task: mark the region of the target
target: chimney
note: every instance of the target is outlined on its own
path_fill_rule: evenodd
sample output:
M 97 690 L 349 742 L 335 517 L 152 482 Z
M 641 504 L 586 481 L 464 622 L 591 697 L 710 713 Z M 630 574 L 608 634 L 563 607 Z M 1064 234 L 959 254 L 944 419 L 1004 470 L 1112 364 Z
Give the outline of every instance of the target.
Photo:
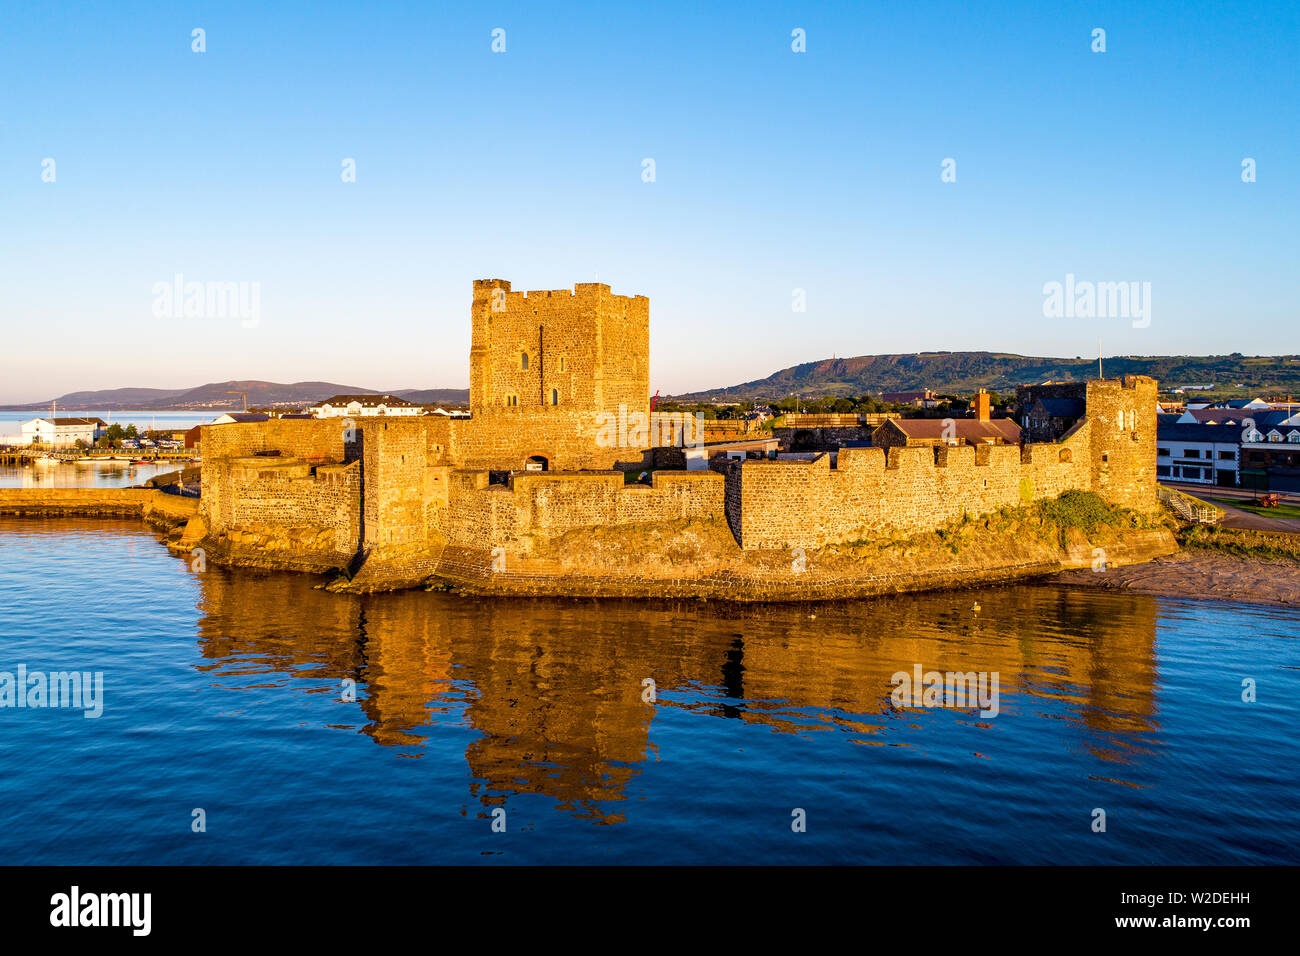
M 981 388 L 975 397 L 974 405 L 975 411 L 975 417 L 977 421 L 986 422 L 990 421 L 991 413 L 989 393 L 985 389 Z

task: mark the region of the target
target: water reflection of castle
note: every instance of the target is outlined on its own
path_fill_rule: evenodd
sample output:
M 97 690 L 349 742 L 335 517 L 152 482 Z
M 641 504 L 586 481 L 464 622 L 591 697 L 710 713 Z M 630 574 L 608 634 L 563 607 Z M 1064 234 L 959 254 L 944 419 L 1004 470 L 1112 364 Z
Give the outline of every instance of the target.
M 805 733 L 812 724 L 858 735 L 889 735 L 891 676 L 918 663 L 937 670 L 1001 672 L 1002 708 L 1054 706 L 1077 723 L 1077 739 L 1099 759 L 1126 762 L 1155 730 L 1155 600 L 1052 588 L 1011 588 L 980 593 L 980 612 L 961 594 L 912 595 L 867 602 L 808 607 L 481 599 L 415 591 L 351 597 L 316 590 L 301 576 L 212 569 L 201 576 L 199 636 L 202 653 L 225 678 L 246 675 L 249 688 L 289 674 L 317 692 L 348 677 L 358 683 L 366 734 L 379 744 L 419 754 L 429 723 L 462 718 L 478 733 L 465 752 L 476 798 L 491 805 L 514 793 L 544 794 L 579 816 L 617 823 L 616 806 L 643 762 L 655 759 L 650 730 L 658 707 L 686 708 L 697 713 L 763 723 L 778 731 Z M 653 707 L 642 700 L 644 678 L 654 680 L 660 698 Z

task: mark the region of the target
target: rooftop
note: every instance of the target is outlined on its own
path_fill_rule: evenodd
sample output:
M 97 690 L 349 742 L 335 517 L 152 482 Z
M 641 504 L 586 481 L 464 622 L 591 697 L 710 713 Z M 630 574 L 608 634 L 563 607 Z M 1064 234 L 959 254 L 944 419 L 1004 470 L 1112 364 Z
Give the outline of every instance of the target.
M 103 420 L 97 417 L 86 418 L 84 417 L 57 417 L 55 418 L 38 418 L 30 421 L 40 421 L 51 422 L 57 426 L 64 426 L 87 425 L 96 424 L 104 427 L 106 424 Z
M 932 440 L 943 440 L 952 435 L 960 439 L 977 441 L 1002 440 L 1012 444 L 1020 441 L 1020 427 L 1011 419 L 996 419 L 988 421 L 969 419 L 892 419 L 881 428 L 892 426 L 903 432 L 909 439 Z M 951 426 L 953 431 L 946 430 Z
M 331 397 L 319 403 L 321 405 L 341 406 L 350 404 L 354 402 L 366 407 L 386 406 L 391 407 L 421 407 L 417 404 L 392 395 L 368 394 L 345 394 Z

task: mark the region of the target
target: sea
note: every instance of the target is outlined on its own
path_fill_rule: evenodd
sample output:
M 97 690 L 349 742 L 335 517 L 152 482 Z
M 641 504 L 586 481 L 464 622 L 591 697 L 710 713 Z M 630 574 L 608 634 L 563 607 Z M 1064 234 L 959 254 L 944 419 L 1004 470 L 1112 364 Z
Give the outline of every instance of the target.
M 67 410 L 58 408 L 57 417 L 98 417 L 110 424 L 135 425 L 138 430 L 186 430 L 198 424 L 209 422 L 222 412 L 212 411 L 202 414 L 191 411 L 85 410 Z M 40 411 L 30 411 L 22 412 L 0 409 L 0 444 L 17 443 L 22 435 L 21 423 L 40 417 L 49 417 L 52 409 L 46 408 Z
M 196 556 L 172 554 L 140 521 L 0 517 L 0 863 L 11 864 L 1051 864 L 1296 864 L 1299 860 L 1300 617 L 1286 609 L 1034 584 L 817 604 L 744 605 L 713 601 L 503 599 L 421 591 L 368 595 L 330 594 L 316 576 L 215 567 Z M 99 691 L 17 708 L 15 677 L 75 672 Z M 934 675 L 978 675 L 988 693 L 981 700 L 920 693 Z

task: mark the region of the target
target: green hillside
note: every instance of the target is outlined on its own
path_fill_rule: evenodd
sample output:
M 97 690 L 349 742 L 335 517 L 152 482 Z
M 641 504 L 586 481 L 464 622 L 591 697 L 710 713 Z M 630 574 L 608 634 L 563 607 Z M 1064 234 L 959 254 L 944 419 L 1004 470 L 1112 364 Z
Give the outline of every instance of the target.
M 809 397 L 862 395 L 929 388 L 939 393 L 966 394 L 980 387 L 1006 393 L 1017 385 L 1051 380 L 1070 381 L 1097 377 L 1097 358 L 1049 358 L 985 352 L 927 352 L 830 359 L 785 368 L 766 378 L 737 385 L 672 396 L 675 401 L 771 401 L 794 395 Z M 1238 353 L 1214 356 L 1127 356 L 1103 357 L 1104 375 L 1143 374 L 1158 379 L 1162 392 L 1188 385 L 1213 385 L 1214 396 L 1239 397 L 1259 395 L 1300 395 L 1300 355 L 1247 357 Z

